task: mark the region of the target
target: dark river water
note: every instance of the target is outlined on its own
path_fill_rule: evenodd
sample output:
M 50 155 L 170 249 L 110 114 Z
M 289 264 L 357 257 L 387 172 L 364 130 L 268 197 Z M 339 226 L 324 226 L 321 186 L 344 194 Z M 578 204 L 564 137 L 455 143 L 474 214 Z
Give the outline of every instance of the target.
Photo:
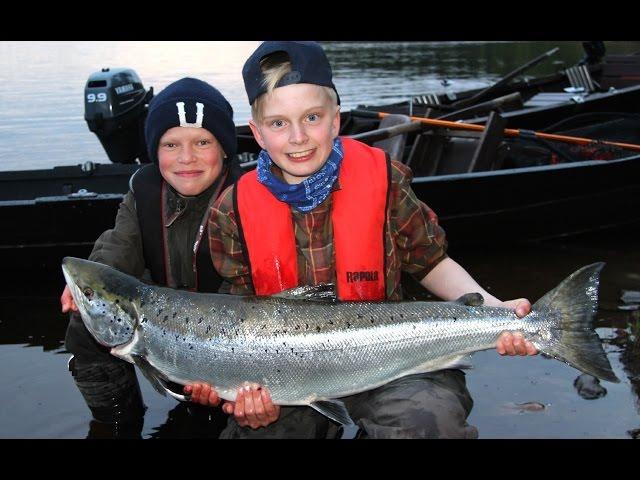
M 535 357 L 502 357 L 492 350 L 473 354 L 474 368 L 467 372 L 467 383 L 475 403 L 469 419 L 483 438 L 632 438 L 640 428 L 640 310 L 622 310 L 622 290 L 640 291 L 640 252 L 638 238 L 621 231 L 594 234 L 575 239 L 523 245 L 517 243 L 518 231 L 513 232 L 515 246 L 505 249 L 459 250 L 451 240 L 450 255 L 465 267 L 483 286 L 503 300 L 523 296 L 535 301 L 579 267 L 602 260 L 607 263 L 601 278 L 600 306 L 595 325 L 616 375 L 622 380 L 619 384 L 601 382 L 607 393 L 596 399 L 584 399 L 573 384 L 581 372 L 560 362 L 539 355 Z M 0 160 L 3 170 L 43 168 L 86 161 L 107 162 L 98 140 L 87 128 L 83 118 L 83 87 L 89 75 L 104 66 L 135 68 L 145 85 L 160 89 L 172 81 L 186 75 L 204 78 L 220 88 L 233 104 L 238 124 L 247 122 L 249 111 L 243 91 L 240 70 L 244 60 L 258 42 L 0 42 Z M 25 271 L 3 275 L 0 303 L 0 438 L 76 438 L 113 436 L 113 431 L 91 425 L 91 416 L 67 369 L 69 355 L 62 345 L 68 317 L 60 313 L 59 296 L 64 285 L 60 271 Z M 326 43 L 344 108 L 351 108 L 361 103 L 384 103 L 407 99 L 410 95 L 449 88 L 457 90 L 488 85 L 542 52 L 560 45 L 561 52 L 529 74 L 550 73 L 582 57 L 580 42 L 489 42 L 363 43 Z M 158 394 L 140 374 L 143 397 L 148 409 L 139 435 L 143 438 L 215 437 L 223 419 Z M 640 43 L 606 42 L 611 52 L 640 51 Z M 409 294 L 420 296 L 409 283 Z M 441 85 L 446 77 L 451 86 Z

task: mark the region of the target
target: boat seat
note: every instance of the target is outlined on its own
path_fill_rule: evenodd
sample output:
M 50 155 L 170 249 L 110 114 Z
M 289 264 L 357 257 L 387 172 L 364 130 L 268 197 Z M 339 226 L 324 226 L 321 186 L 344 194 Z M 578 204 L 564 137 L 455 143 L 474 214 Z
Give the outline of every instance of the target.
M 470 169 L 478 144 L 477 139 L 467 138 L 452 138 L 446 144 L 444 153 L 437 166 L 436 175 L 442 175 L 468 173 Z
M 392 160 L 402 161 L 407 137 L 407 133 L 402 133 L 386 139 L 377 141 L 373 143 L 373 146 L 380 148 L 387 152 Z M 380 122 L 378 128 L 381 129 L 412 122 L 409 116 L 398 114 L 392 114 L 383 118 Z
M 479 138 L 471 138 L 451 137 L 446 149 L 444 158 L 440 160 L 437 170 L 438 175 L 468 173 L 482 171 L 488 171 L 500 168 L 503 160 L 498 151 L 503 138 L 506 121 L 498 112 L 492 111 L 486 123 L 484 130 Z
M 563 103 L 567 103 L 572 101 L 579 103 L 584 100 L 581 95 L 575 93 L 563 92 L 543 92 L 535 95 L 525 102 L 524 106 L 529 108 L 542 107 L 547 107 Z
M 416 105 L 440 105 L 441 103 L 437 94 L 433 93 L 429 93 L 421 95 L 413 96 L 411 102 Z
M 583 88 L 586 93 L 590 93 L 595 91 L 597 87 L 596 82 L 592 78 L 587 65 L 580 65 L 572 67 L 566 69 L 565 72 L 572 87 L 577 88 Z

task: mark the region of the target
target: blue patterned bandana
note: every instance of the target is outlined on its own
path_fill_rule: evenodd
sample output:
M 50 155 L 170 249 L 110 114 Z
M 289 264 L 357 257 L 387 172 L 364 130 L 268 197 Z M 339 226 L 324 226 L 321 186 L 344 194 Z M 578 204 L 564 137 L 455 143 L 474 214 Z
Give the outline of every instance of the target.
M 297 210 L 305 213 L 311 211 L 325 200 L 330 193 L 335 182 L 338 177 L 340 165 L 343 158 L 343 147 L 340 139 L 336 136 L 330 156 L 322 168 L 299 184 L 288 184 L 270 172 L 273 161 L 265 149 L 260 152 L 257 162 L 257 173 L 258 181 L 267 187 L 272 194 L 280 200 L 287 203 Z

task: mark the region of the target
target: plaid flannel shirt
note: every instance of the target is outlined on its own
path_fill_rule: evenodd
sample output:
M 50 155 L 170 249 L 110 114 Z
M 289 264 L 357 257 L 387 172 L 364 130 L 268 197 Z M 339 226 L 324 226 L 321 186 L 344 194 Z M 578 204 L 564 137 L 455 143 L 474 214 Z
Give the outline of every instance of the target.
M 391 186 L 389 208 L 386 216 L 387 232 L 385 237 L 387 300 L 397 300 L 401 298 L 400 276 L 402 271 L 409 273 L 420 282 L 446 255 L 447 244 L 444 230 L 439 226 L 436 214 L 426 205 L 417 198 L 411 187 L 412 173 L 409 167 L 392 160 Z M 336 283 L 335 273 L 333 232 L 330 214 L 331 210 L 332 194 L 312 212 L 304 213 L 291 208 L 297 248 L 298 278 L 301 285 L 315 285 L 321 283 Z M 229 186 L 212 206 L 209 221 L 209 242 L 212 260 L 216 269 L 231 285 L 231 293 L 243 295 L 254 294 L 251 273 L 244 259 L 243 246 L 240 242 L 235 212 L 233 206 L 233 186 Z M 333 190 L 340 188 L 337 181 Z

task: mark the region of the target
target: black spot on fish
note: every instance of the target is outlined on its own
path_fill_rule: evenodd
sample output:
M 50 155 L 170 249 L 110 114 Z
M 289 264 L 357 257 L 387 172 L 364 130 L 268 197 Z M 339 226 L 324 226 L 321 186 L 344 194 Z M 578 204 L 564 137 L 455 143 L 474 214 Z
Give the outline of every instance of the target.
M 404 316 L 401 312 L 400 317 L 400 318 L 404 318 Z
M 332 320 L 328 320 L 330 321 L 328 322 L 331 326 L 332 325 L 334 324 Z
M 202 323 L 203 319 L 203 317 L 200 317 L 198 320 L 198 324 Z
M 277 355 L 279 352 L 279 350 L 277 349 L 275 351 Z
M 143 323 L 147 322 L 147 318 L 146 317 L 142 317 L 144 318 L 141 320 L 141 323 Z
M 244 322 L 244 318 L 240 318 L 240 322 L 243 323 Z
M 163 310 L 161 307 L 158 311 L 156 316 L 159 317 Z
M 115 302 L 117 305 L 119 303 L 119 299 L 116 299 Z
M 183 341 L 186 341 L 186 337 L 183 337 Z
M 453 321 L 456 322 L 457 320 L 457 318 L 455 317 L 453 317 Z
M 190 350 L 193 350 L 194 349 L 193 345 L 190 345 Z
M 277 368 L 277 373 L 281 373 L 282 372 L 278 369 Z
M 415 324 L 414 326 L 413 324 L 413 330 L 417 329 L 416 328 Z
M 351 327 L 351 323 L 349 322 L 347 322 L 347 327 L 350 328 Z
M 394 321 L 394 317 L 392 314 L 390 317 L 391 322 L 392 321 Z
M 113 323 L 113 319 L 112 320 L 111 318 L 110 323 Z
M 145 302 L 143 301 L 141 301 L 140 306 L 143 307 L 145 306 Z
M 321 327 L 319 326 L 316 327 L 317 332 L 320 332 L 321 331 Z
M 293 353 L 294 352 L 294 348 L 291 348 L 291 352 Z
M 179 339 L 179 335 L 175 335 L 175 339 L 178 340 Z
M 172 316 L 172 318 L 175 318 L 177 316 L 177 312 L 174 312 Z
M 299 328 L 299 325 L 297 325 L 293 328 L 296 330 L 300 329 Z
M 309 328 L 309 327 L 308 323 L 306 324 L 305 325 L 306 328 L 304 328 L 308 330 Z
M 117 322 L 121 322 L 122 321 L 121 318 L 117 318 Z
M 167 322 L 168 320 L 168 315 L 165 315 L 164 318 L 164 322 Z
M 371 317 L 370 321 L 373 325 L 374 322 L 374 319 L 372 318 Z
M 269 350 L 265 349 L 265 353 L 268 353 L 268 351 Z
M 236 351 L 235 350 L 233 346 L 232 348 L 232 352 Z
M 189 323 L 189 319 L 187 316 L 185 319 L 185 324 L 188 324 Z

